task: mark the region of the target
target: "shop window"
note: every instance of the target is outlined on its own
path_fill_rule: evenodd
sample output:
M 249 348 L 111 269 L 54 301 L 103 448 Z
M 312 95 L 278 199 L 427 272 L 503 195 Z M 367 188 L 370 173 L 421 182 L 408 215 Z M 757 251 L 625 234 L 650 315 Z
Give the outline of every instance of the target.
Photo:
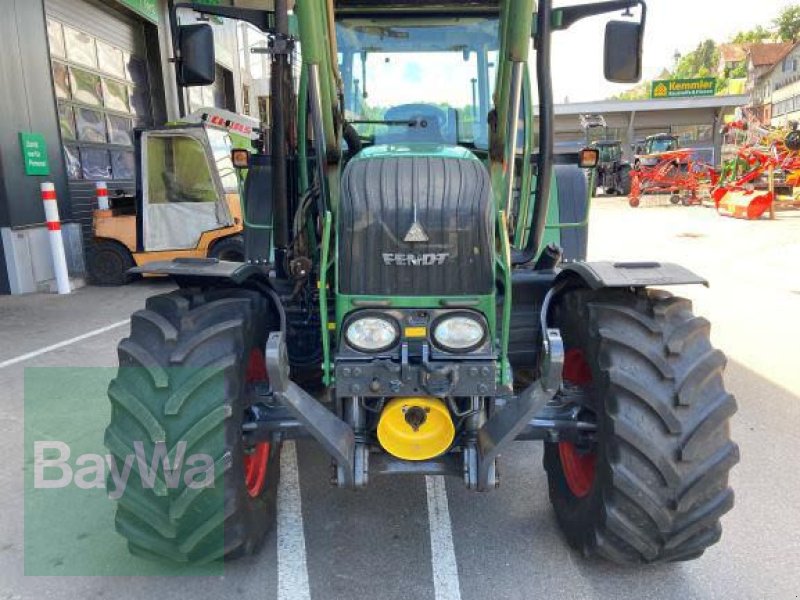
M 108 140 L 110 144 L 129 146 L 133 146 L 132 125 L 130 119 L 114 115 L 107 115 L 108 125 Z
M 81 170 L 83 179 L 94 180 L 106 180 L 112 177 L 109 153 L 106 149 L 86 148 L 80 148 L 80 152 Z
M 81 179 L 82 175 L 82 171 L 80 161 L 79 152 L 77 148 L 73 146 L 64 146 L 64 151 L 67 174 L 69 179 Z
M 110 153 L 113 178 L 117 180 L 133 179 L 135 176 L 135 162 L 134 153 L 129 151 L 120 151 L 112 150 Z
M 98 106 L 102 106 L 102 91 L 101 80 L 99 76 L 83 70 L 74 68 L 70 68 L 70 78 L 73 100 L 80 103 Z
M 102 112 L 83 108 L 76 108 L 75 113 L 77 136 L 80 141 L 96 143 L 108 143 L 105 119 Z
M 67 66 L 61 63 L 53 62 L 52 66 L 54 85 L 57 98 L 66 99 L 71 99 L 69 76 L 69 72 Z
M 130 112 L 130 108 L 128 100 L 128 87 L 121 83 L 108 79 L 103 78 L 102 83 L 103 96 L 105 103 L 105 107 L 111 110 L 123 112 Z
M 93 68 L 97 68 L 97 52 L 94 38 L 87 34 L 68 27 L 64 26 L 64 35 L 68 61 Z
M 51 55 L 62 58 L 66 58 L 64 36 L 63 29 L 60 23 L 48 19 L 47 24 L 47 29 L 49 45 Z
M 151 125 L 152 118 L 147 66 L 145 61 L 108 42 L 52 20 L 48 20 L 48 33 L 55 93 L 57 98 L 60 127 L 69 179 L 133 179 L 135 175 L 133 128 Z
M 61 134 L 63 140 L 73 140 L 77 139 L 74 113 L 72 107 L 60 102 L 58 106 L 59 119 Z

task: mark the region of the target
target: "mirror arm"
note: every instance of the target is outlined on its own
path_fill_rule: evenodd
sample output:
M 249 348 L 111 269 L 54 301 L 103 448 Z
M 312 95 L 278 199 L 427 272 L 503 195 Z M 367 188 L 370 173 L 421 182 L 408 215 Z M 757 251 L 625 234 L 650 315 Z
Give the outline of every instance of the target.
M 227 6 L 220 6 L 205 4 L 194 2 L 183 2 L 173 5 L 172 11 L 177 11 L 177 9 L 189 9 L 201 14 L 233 19 L 249 23 L 265 33 L 274 33 L 275 23 L 275 15 L 273 11 L 257 9 L 250 9 Z M 177 24 L 177 19 L 172 20 Z
M 641 6 L 642 10 L 641 23 L 644 27 L 646 19 L 647 7 L 644 0 L 612 0 L 603 2 L 565 7 L 558 9 L 553 12 L 553 30 L 565 30 L 569 28 L 577 22 L 586 18 L 619 11 L 627 11 L 637 6 Z

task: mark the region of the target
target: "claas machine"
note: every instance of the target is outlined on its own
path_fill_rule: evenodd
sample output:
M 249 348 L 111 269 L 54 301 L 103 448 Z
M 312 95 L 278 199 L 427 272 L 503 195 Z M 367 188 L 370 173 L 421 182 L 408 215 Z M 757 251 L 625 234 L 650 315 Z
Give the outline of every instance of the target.
M 554 155 L 551 38 L 583 18 L 624 12 L 606 25 L 605 76 L 615 82 L 639 80 L 646 7 L 641 0 L 619 0 L 555 8 L 550 0 L 388 0 L 295 0 L 292 13 L 284 0 L 259 10 L 191 3 L 175 9 L 244 20 L 270 34 L 272 103 L 269 137 L 255 152 L 235 152 L 237 167 L 245 169 L 245 262 L 193 259 L 151 264 L 135 272 L 170 275 L 180 289 L 151 298 L 132 318 L 130 335 L 119 344 L 119 372 L 108 388 L 113 409 L 105 440 L 119 467 L 137 445 L 148 453 L 212 456 L 198 475 L 214 474 L 200 490 L 190 477 L 160 479 L 142 490 L 129 485 L 119 502 L 115 525 L 136 555 L 185 563 L 239 557 L 256 551 L 274 521 L 281 442 L 308 436 L 332 460 L 331 482 L 345 493 L 365 487 L 375 478 L 402 474 L 451 476 L 479 494 L 501 485 L 499 462 L 514 440 L 542 440 L 550 500 L 567 542 L 582 552 L 620 563 L 654 563 L 695 558 L 721 537 L 720 518 L 734 504 L 727 473 L 739 458 L 727 424 L 737 405 L 722 383 L 725 358 L 709 341 L 709 322 L 693 315 L 690 303 L 663 290 L 668 285 L 706 283 L 701 277 L 671 263 L 586 262 L 587 169 L 597 161 L 596 151 Z M 178 26 L 173 18 L 177 68 L 181 85 L 207 85 L 214 73 L 211 31 L 204 21 Z
M 214 108 L 200 110 L 166 127 L 137 130 L 135 136 L 136 171 L 139 184 L 135 195 L 115 194 L 108 198 L 108 207 L 98 207 L 93 214 L 93 239 L 88 253 L 87 268 L 90 281 L 98 285 L 124 285 L 134 276 L 128 271 L 134 266 L 179 258 L 209 257 L 235 261 L 244 260 L 243 224 L 239 190 L 240 178 L 230 159 L 233 147 L 249 148 L 259 124 L 247 117 Z

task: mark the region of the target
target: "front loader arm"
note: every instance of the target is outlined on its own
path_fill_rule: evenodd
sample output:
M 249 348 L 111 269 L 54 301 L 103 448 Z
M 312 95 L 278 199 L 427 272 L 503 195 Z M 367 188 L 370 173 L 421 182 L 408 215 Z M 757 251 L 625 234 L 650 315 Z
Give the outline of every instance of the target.
M 297 16 L 302 48 L 303 70 L 307 78 L 309 99 L 308 110 L 312 125 L 322 192 L 328 206 L 335 210 L 338 203 L 338 173 L 341 156 L 342 116 L 340 105 L 341 92 L 339 84 L 338 65 L 335 34 L 333 4 L 330 0 L 297 0 L 295 10 Z

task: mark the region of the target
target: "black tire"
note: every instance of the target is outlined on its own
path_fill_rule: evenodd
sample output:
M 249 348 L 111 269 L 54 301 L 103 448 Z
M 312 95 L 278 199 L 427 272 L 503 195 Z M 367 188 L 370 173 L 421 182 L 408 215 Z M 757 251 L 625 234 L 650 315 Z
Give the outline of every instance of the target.
M 148 299 L 146 308 L 132 315 L 130 336 L 120 342 L 118 350 L 120 369 L 108 388 L 113 412 L 104 440 L 120 469 L 126 456 L 134 453 L 135 441 L 143 442 L 148 463 L 158 440 L 166 443 L 167 448 L 176 448 L 179 441 L 186 441 L 185 457 L 202 453 L 214 459 L 214 486 L 193 490 L 182 478 L 175 488 L 150 489 L 140 484 L 134 472 L 117 506 L 116 527 L 133 554 L 161 561 L 199 563 L 256 553 L 273 523 L 279 472 L 280 445 L 273 444 L 265 452 L 266 482 L 251 494 L 246 484 L 244 466 L 246 448 L 241 431 L 248 400 L 246 381 L 254 348 L 261 352 L 267 336 L 267 303 L 257 292 L 233 289 L 201 293 L 182 290 Z
M 215 258 L 222 261 L 239 262 L 244 262 L 245 256 L 245 248 L 243 236 L 239 235 L 235 235 L 219 240 L 213 244 L 209 250 L 208 255 L 209 258 Z
M 596 555 L 620 564 L 652 563 L 693 559 L 721 538 L 720 517 L 733 507 L 734 495 L 728 484 L 729 471 L 739 460 L 739 449 L 729 438 L 729 419 L 737 409 L 734 397 L 725 391 L 723 380 L 725 356 L 709 344 L 709 322 L 693 315 L 690 302 L 659 291 L 642 292 L 581 290 L 567 294 L 558 306 L 556 318 L 561 327 L 567 352 L 575 348 L 584 353 L 589 372 L 590 412 L 595 413 L 598 425 L 597 444 L 578 450 L 594 455 L 593 478 L 582 495 L 574 494 L 575 483 L 567 480 L 560 444 L 546 443 L 544 465 L 547 471 L 550 497 L 560 526 L 569 544 L 587 556 Z
M 135 266 L 135 262 L 131 253 L 123 244 L 112 240 L 95 240 L 87 256 L 87 273 L 91 283 L 101 286 L 122 286 L 133 280 L 133 276 L 126 272 Z
M 630 196 L 632 184 L 631 179 L 631 170 L 630 166 L 622 166 L 618 174 L 618 180 L 619 184 L 616 189 L 619 196 Z
M 680 195 L 676 194 L 674 194 L 670 196 L 670 203 L 673 205 L 679 205 L 682 203 L 682 199 Z

